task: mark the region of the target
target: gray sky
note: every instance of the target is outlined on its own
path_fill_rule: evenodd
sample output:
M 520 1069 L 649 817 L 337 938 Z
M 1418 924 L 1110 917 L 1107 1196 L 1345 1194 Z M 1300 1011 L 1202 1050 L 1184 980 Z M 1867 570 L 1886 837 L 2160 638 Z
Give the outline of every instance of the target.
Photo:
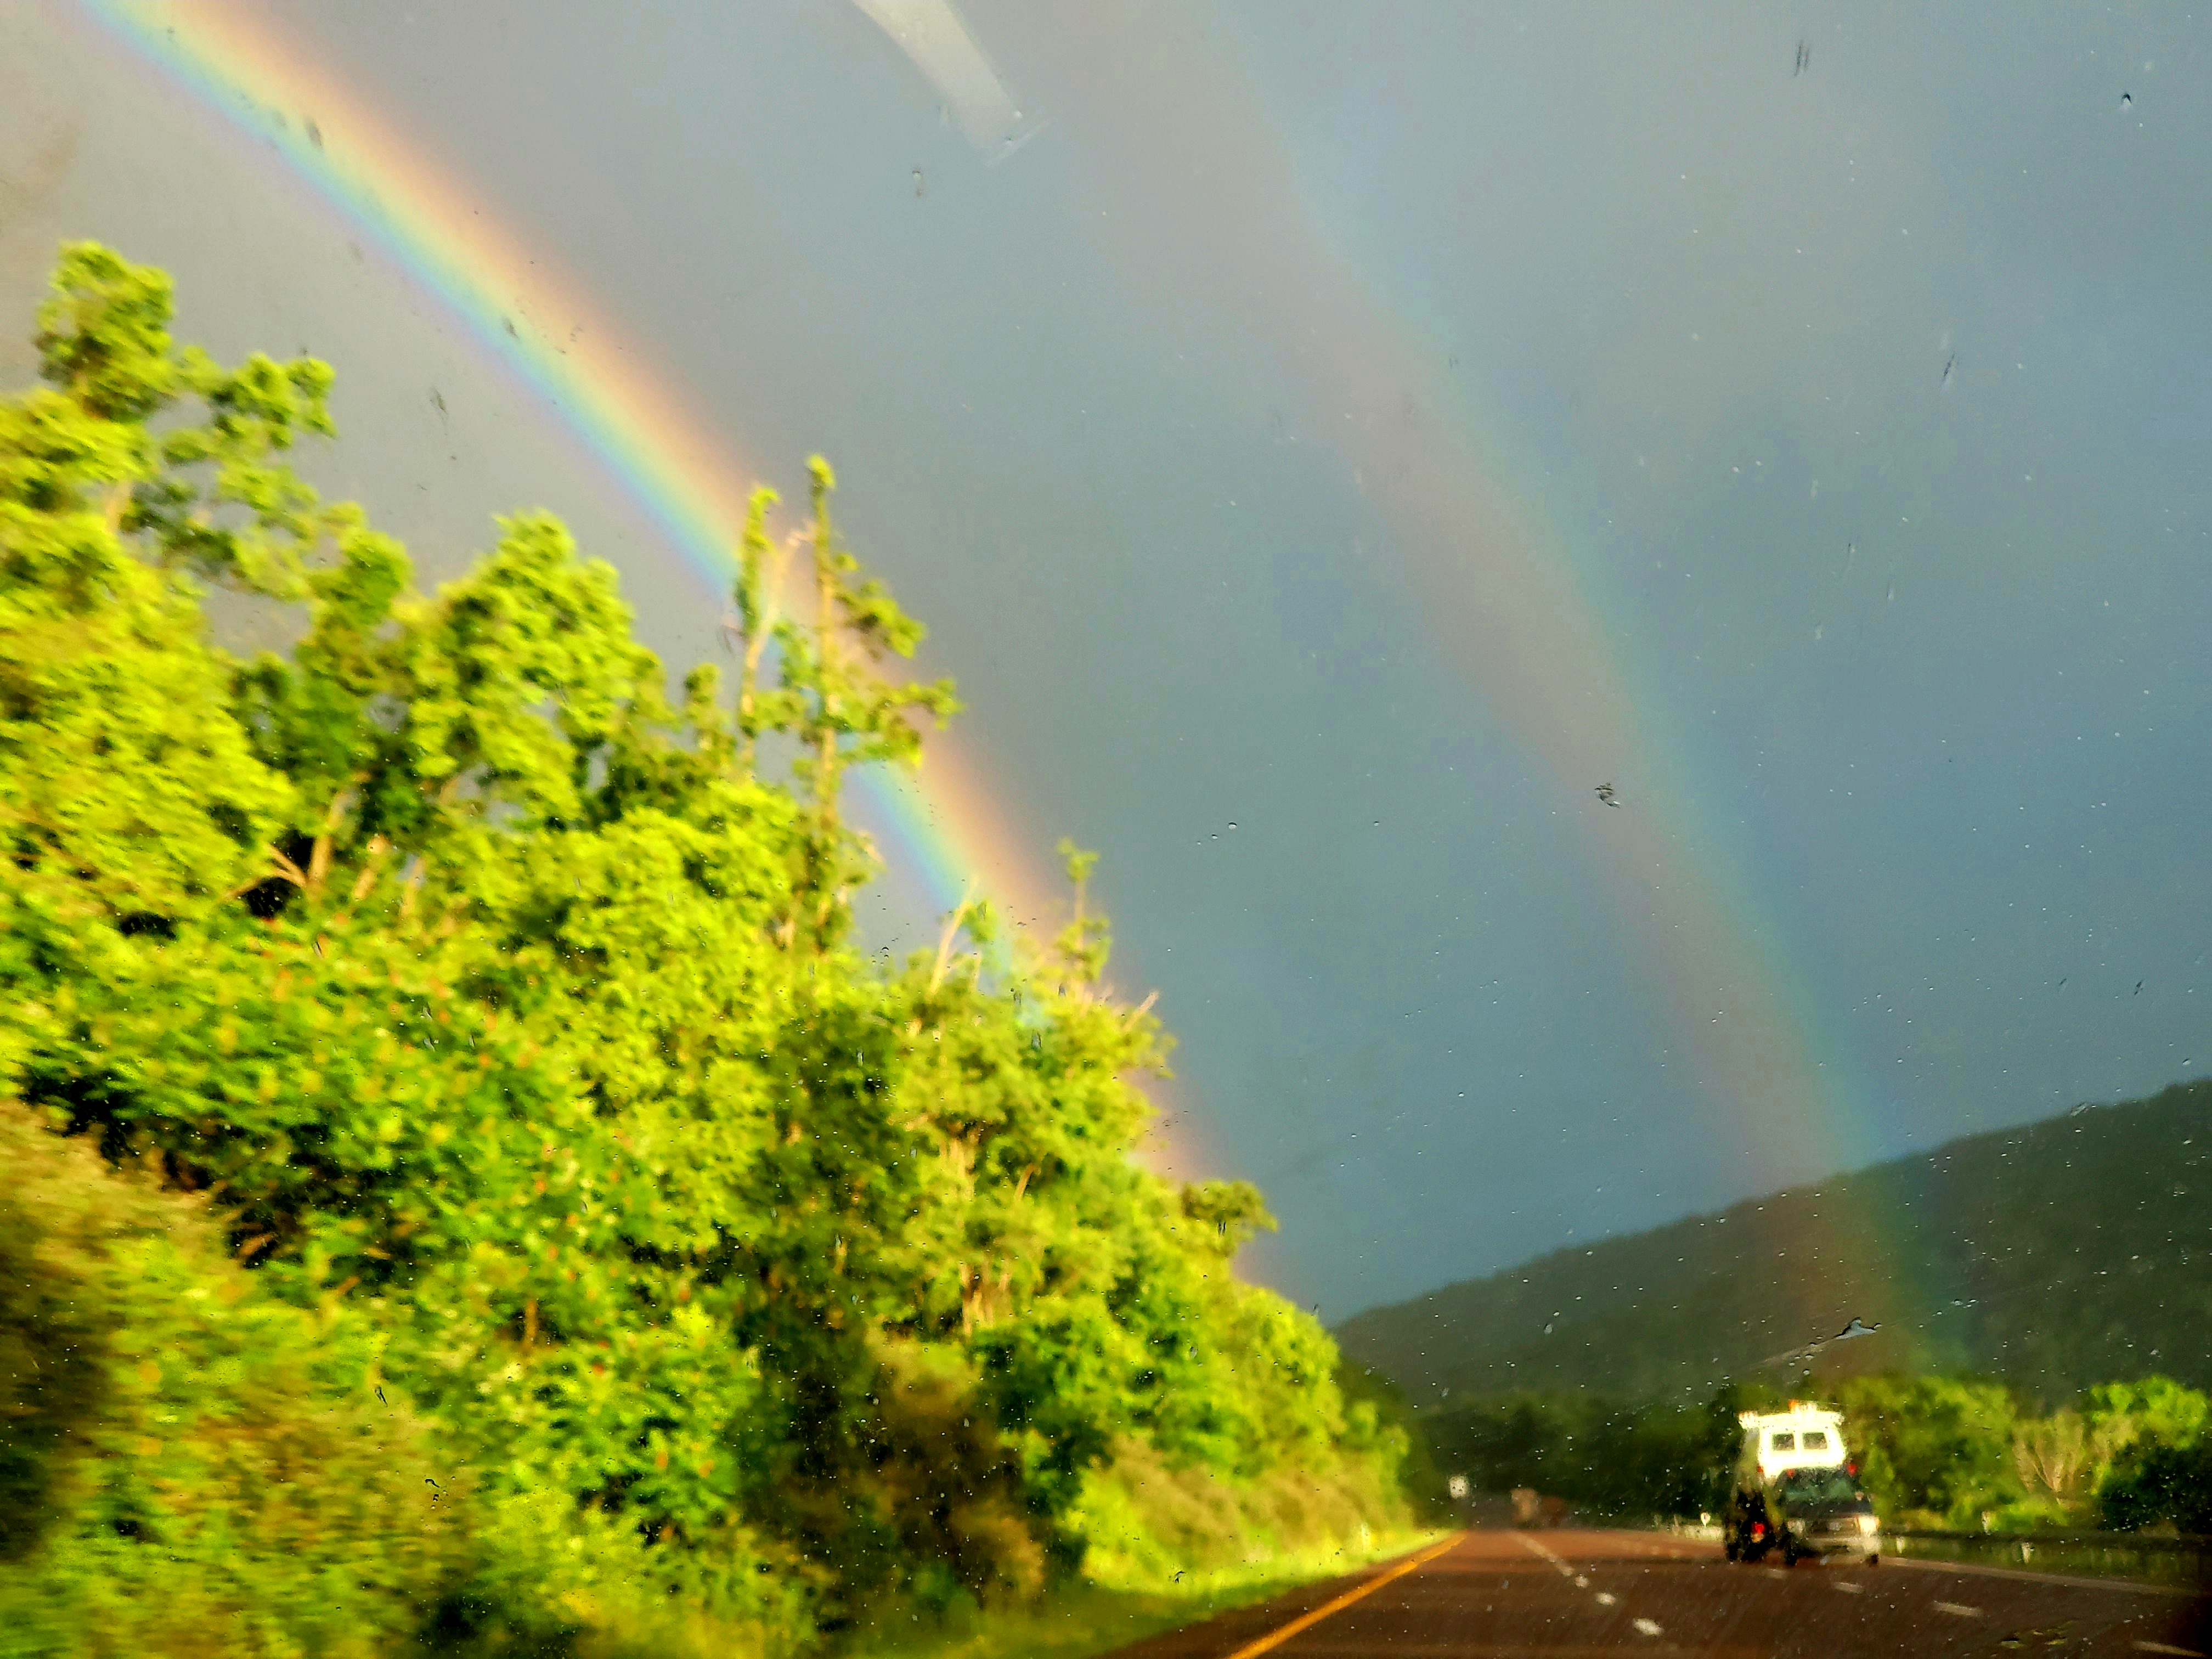
M 2180 9 L 1928 9 L 960 5 L 966 36 L 912 56 L 854 4 L 665 5 L 617 33 L 600 6 L 295 8 L 289 30 L 567 275 L 787 489 L 813 448 L 838 463 L 850 538 L 933 629 L 927 666 L 960 679 L 967 738 L 1040 855 L 1064 832 L 1101 848 L 1125 984 L 1160 988 L 1188 1111 L 1215 1170 L 1261 1182 L 1285 1226 L 1248 1264 L 1328 1316 L 1838 1165 L 2200 1073 L 2207 1052 L 2212 507 L 2212 219 L 2201 210 L 2212 95 L 2206 27 Z M 268 147 L 58 7 L 0 12 L 0 286 L 8 380 L 55 240 L 89 234 L 177 272 L 186 331 L 225 354 L 309 348 L 338 365 L 343 443 L 324 472 L 447 574 L 508 507 L 550 505 L 622 569 L 649 641 L 679 665 L 709 653 L 719 610 L 612 477 L 375 244 L 316 203 Z M 994 75 L 1005 101 L 945 108 L 918 61 Z

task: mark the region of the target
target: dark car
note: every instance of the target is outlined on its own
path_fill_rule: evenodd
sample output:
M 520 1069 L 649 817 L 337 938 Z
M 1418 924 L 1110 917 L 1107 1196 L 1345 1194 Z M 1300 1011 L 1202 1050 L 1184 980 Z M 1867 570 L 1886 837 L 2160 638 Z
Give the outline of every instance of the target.
M 1852 1468 L 1828 1468 L 1783 1471 L 1765 1496 L 1766 1517 L 1790 1563 L 1803 1558 L 1842 1558 L 1870 1565 L 1878 1563 L 1881 1540 L 1878 1516 L 1872 1501 L 1858 1484 Z

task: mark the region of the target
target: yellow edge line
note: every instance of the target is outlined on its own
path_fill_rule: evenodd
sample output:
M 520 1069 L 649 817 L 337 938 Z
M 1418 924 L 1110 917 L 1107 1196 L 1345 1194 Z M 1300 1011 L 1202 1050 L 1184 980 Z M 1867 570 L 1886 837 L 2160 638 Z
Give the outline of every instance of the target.
M 1462 1540 L 1464 1534 L 1455 1533 L 1449 1538 L 1383 1573 L 1226 1656 L 1224 1659 L 1253 1659 L 1276 1648 L 1298 1634 L 1449 1551 Z

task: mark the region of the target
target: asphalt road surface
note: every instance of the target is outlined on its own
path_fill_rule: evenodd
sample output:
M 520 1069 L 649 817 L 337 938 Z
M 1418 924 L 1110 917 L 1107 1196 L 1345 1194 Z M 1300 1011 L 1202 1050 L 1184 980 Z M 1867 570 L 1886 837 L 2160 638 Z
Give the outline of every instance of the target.
M 1729 1565 L 1717 1547 L 1641 1533 L 1564 1530 L 1468 1532 L 1426 1553 L 1121 1650 L 1120 1659 L 1474 1659 L 1474 1656 L 1715 1655 L 1774 1659 L 1781 1656 L 2067 1654 L 2212 1656 L 2212 1601 L 2149 1587 L 1887 1559 L 1877 1567 Z

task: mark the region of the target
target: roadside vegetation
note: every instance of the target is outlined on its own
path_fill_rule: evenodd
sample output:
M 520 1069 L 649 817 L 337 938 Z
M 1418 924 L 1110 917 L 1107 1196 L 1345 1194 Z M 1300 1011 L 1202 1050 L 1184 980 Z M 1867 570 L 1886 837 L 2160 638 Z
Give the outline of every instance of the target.
M 2057 1409 L 2042 1409 L 1996 1381 L 1944 1376 L 1864 1376 L 1801 1383 L 1791 1395 L 1840 1408 L 1863 1481 L 1889 1525 L 1995 1532 L 2096 1529 L 2212 1533 L 2212 1397 L 2162 1376 L 2098 1385 Z M 1431 1412 L 1419 1418 L 1435 1465 L 1487 1492 L 1526 1486 L 1566 1498 L 1596 1515 L 1624 1518 L 1692 1517 L 1722 1508 L 1724 1475 L 1739 1445 L 1738 1411 L 1779 1409 L 1784 1390 L 1729 1387 L 1697 1407 L 1619 1404 L 1584 1395 L 1522 1395 Z
M 1402 1413 L 1304 1313 L 1232 1274 L 1239 1245 L 1273 1222 L 1249 1185 L 1169 1182 L 1133 1159 L 1152 1114 L 1130 1079 L 1165 1065 L 1161 1025 L 1108 984 L 1109 927 L 1085 895 L 1093 855 L 1065 845 L 1070 920 L 1049 944 L 1015 943 L 979 897 L 949 915 L 935 948 L 885 964 L 855 946 L 852 899 L 877 868 L 841 797 L 854 767 L 907 765 L 957 706 L 951 686 L 901 676 L 922 634 L 838 538 L 830 468 L 816 459 L 796 533 L 773 532 L 774 495 L 757 494 L 741 541 L 732 683 L 703 665 L 677 686 L 633 637 L 615 577 L 545 514 L 516 515 L 465 576 L 428 594 L 362 507 L 322 501 L 287 465 L 295 445 L 331 436 L 326 365 L 257 356 L 230 368 L 172 342 L 167 279 L 88 244 L 65 249 L 38 328 L 45 385 L 0 402 L 0 1652 L 94 1654 L 799 1653 L 899 1626 L 919 1644 L 1108 1602 L 1152 1617 L 1376 1553 L 1412 1528 Z M 217 643 L 207 612 L 215 596 L 293 617 L 291 649 L 243 659 Z M 806 603 L 778 615 L 779 565 Z

